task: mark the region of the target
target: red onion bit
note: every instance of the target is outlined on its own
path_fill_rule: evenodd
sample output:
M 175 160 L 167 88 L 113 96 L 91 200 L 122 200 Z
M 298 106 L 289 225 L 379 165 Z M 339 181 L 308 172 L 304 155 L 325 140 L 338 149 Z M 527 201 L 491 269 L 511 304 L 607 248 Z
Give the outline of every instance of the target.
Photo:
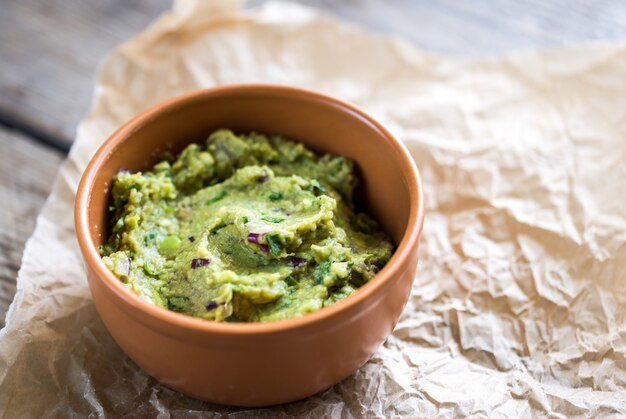
M 308 262 L 307 261 L 306 259 L 294 256 L 289 258 L 289 262 L 293 268 L 298 268 L 302 265 Z
M 252 243 L 259 244 L 259 241 L 263 239 L 264 234 L 256 233 L 249 233 L 247 237 L 248 242 Z
M 210 264 L 210 260 L 207 258 L 196 258 L 191 261 L 191 268 L 194 269 L 201 267 L 206 266 Z

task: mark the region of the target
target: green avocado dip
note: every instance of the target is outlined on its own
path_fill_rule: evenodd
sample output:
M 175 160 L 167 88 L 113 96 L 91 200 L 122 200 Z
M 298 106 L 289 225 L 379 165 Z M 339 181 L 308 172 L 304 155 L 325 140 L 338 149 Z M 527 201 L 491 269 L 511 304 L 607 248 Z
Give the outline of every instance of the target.
M 110 211 L 111 217 L 110 238 L 100 249 L 105 265 L 132 290 L 155 305 L 192 316 L 215 321 L 244 322 L 263 322 L 297 317 L 320 309 L 346 297 L 372 278 L 390 258 L 394 249 L 390 239 L 368 215 L 355 211 L 351 196 L 357 183 L 352 160 L 331 155 L 318 156 L 301 144 L 280 137 L 257 134 L 237 135 L 228 130 L 219 130 L 210 135 L 205 146 L 191 144 L 175 159 L 160 161 L 151 171 L 134 173 L 120 171 L 113 179 Z

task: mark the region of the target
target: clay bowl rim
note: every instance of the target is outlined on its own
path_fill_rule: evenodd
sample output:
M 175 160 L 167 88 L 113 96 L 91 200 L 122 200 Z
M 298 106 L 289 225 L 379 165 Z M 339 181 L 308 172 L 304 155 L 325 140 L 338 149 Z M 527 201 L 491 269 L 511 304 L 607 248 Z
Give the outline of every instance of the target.
M 109 290 L 124 302 L 156 319 L 172 326 L 210 333 L 233 335 L 267 334 L 276 333 L 312 325 L 338 315 L 374 296 L 404 270 L 422 232 L 424 220 L 424 198 L 422 182 L 416 165 L 405 146 L 392 135 L 384 126 L 358 107 L 345 101 L 311 90 L 298 87 L 268 84 L 231 84 L 206 89 L 196 90 L 174 97 L 156 104 L 143 111 L 124 124 L 107 139 L 94 154 L 83 173 L 78 188 L 74 207 L 75 227 L 80 248 L 85 261 Z M 317 102 L 328 106 L 337 107 L 363 122 L 372 125 L 387 141 L 400 165 L 408 187 L 410 207 L 409 218 L 405 232 L 391 259 L 382 270 L 350 296 L 332 305 L 297 318 L 261 323 L 224 323 L 208 321 L 178 313 L 153 305 L 130 290 L 105 266 L 97 249 L 90 237 L 88 220 L 90 199 L 97 172 L 106 161 L 108 154 L 124 141 L 128 140 L 136 130 L 168 111 L 186 103 L 217 95 L 242 93 L 288 96 Z

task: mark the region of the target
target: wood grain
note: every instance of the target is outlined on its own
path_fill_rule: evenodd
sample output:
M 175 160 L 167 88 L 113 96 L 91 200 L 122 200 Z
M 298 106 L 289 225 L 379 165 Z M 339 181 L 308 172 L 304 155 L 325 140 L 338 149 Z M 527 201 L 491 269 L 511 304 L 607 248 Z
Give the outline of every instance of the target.
M 58 168 L 63 158 L 61 153 L 44 147 L 26 137 L 15 132 L 0 128 L 0 291 L 0 328 L 4 326 L 5 313 L 13 298 L 15 291 L 15 281 L 20 265 L 24 244 L 34 228 L 36 217 L 48 194 Z
M 428 51 L 464 58 L 473 58 L 507 53 L 513 50 L 570 45 L 581 42 L 615 40 L 626 40 L 626 2 L 618 0 L 525 0 L 521 1 L 501 0 L 350 0 L 343 1 L 328 0 L 291 0 L 298 3 L 310 5 L 330 14 L 377 32 L 397 35 Z M 253 0 L 248 3 L 251 7 L 263 3 L 267 0 Z
M 113 47 L 142 29 L 159 14 L 170 7 L 170 0 L 2 0 L 0 11 L 0 60 L 3 70 L 0 79 L 0 120 L 53 143 L 68 147 L 74 136 L 75 126 L 88 109 L 96 66 Z M 296 2 L 317 7 L 327 13 L 379 32 L 396 34 L 427 50 L 462 57 L 472 57 L 497 54 L 517 49 L 553 46 L 593 40 L 626 40 L 626 2 L 618 0 L 575 1 L 567 0 L 529 0 L 517 2 L 501 0 L 345 0 L 296 0 Z M 263 4 L 265 0 L 248 1 L 248 8 Z
M 69 147 L 74 137 L 75 126 L 89 108 L 97 65 L 111 49 L 143 29 L 162 12 L 170 7 L 171 0 L 2 0 L 0 6 L 0 61 L 2 68 L 0 79 L 0 121 Z

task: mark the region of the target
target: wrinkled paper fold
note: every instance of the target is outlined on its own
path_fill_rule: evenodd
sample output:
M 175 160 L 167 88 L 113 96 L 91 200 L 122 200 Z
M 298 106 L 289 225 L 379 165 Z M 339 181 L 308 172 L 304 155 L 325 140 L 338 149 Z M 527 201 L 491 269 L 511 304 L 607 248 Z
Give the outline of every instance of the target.
M 464 63 L 423 54 L 399 39 L 376 36 L 326 17 L 311 9 L 284 3 L 269 3 L 255 10 L 241 10 L 241 4 L 228 1 L 181 1 L 143 33 L 114 51 L 101 67 L 91 111 L 79 126 L 77 138 L 26 247 L 16 296 L 0 338 L 0 417 L 100 416 L 161 417 L 206 413 L 275 417 L 304 416 L 312 417 L 473 415 L 513 417 L 535 415 L 590 416 L 626 413 L 626 47 L 622 45 L 595 45 Z M 207 404 L 181 395 L 152 380 L 121 352 L 103 326 L 91 300 L 73 227 L 73 202 L 80 175 L 96 148 L 119 126 L 149 105 L 189 90 L 234 82 L 269 82 L 310 87 L 358 104 L 388 126 L 408 147 L 422 173 L 426 190 L 427 216 L 420 248 L 420 263 L 411 298 L 394 333 L 359 372 L 326 391 L 302 401 L 266 409 L 242 409 Z

